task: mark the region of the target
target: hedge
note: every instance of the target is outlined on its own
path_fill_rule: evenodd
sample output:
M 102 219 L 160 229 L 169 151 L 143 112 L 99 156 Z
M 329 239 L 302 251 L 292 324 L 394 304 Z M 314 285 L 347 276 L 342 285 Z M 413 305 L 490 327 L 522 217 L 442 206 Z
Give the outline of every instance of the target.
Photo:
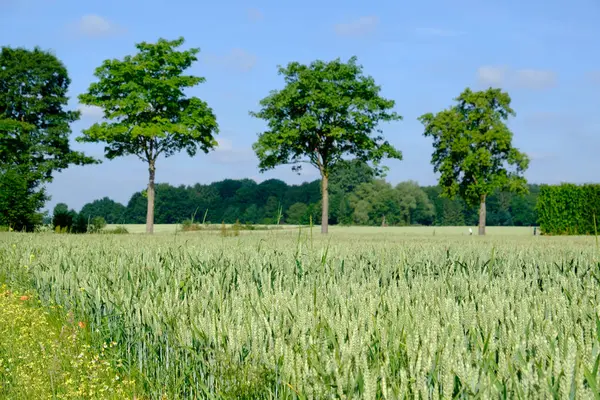
M 596 229 L 600 215 L 600 185 L 594 184 L 579 185 L 565 183 L 558 185 L 541 185 L 537 204 L 538 220 L 542 234 L 551 235 L 592 235 L 596 233 Z

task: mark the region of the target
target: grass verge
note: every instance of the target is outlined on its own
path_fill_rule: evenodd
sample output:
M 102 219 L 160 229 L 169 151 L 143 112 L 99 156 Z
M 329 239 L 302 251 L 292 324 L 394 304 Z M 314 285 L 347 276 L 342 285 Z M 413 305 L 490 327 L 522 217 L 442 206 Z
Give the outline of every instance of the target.
M 106 343 L 98 352 L 90 346 L 86 338 L 89 334 L 86 325 L 83 321 L 75 321 L 71 315 L 63 313 L 58 309 L 44 310 L 39 304 L 34 295 L 9 291 L 6 285 L 0 285 L 0 398 L 13 399 L 136 399 L 136 383 L 120 374 L 122 367 L 119 361 L 110 356 L 116 343 Z

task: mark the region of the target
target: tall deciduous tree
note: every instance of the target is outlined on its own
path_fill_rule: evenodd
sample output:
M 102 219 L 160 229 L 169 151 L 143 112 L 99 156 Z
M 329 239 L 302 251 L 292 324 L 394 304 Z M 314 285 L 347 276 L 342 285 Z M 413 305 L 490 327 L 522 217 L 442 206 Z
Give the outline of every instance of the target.
M 356 63 L 356 58 L 352 57 L 346 64 L 339 59 L 329 62 L 317 60 L 308 65 L 293 62 L 284 67 L 279 67 L 279 74 L 284 76 L 285 86 L 282 90 L 274 91 L 260 102 L 261 110 L 249 114 L 267 121 L 268 130 L 260 134 L 254 148 L 260 162 L 261 172 L 282 164 L 294 164 L 293 170 L 298 171 L 303 163 L 307 163 L 317 168 L 321 176 L 322 206 L 321 233 L 328 233 L 328 193 L 329 175 L 333 167 L 347 154 L 363 161 L 373 161 L 376 166 L 384 157 L 401 159 L 401 153 L 383 139 L 378 124 L 383 121 L 401 120 L 400 116 L 391 110 L 395 103 L 380 96 L 380 89 L 372 77 L 363 75 L 361 66 Z
M 55 55 L 37 48 L 32 49 L 2 47 L 0 54 L 0 172 L 2 176 L 0 184 L 2 194 L 0 198 L 0 224 L 6 223 L 19 230 L 24 228 L 28 230 L 41 221 L 38 212 L 48 198 L 44 190 L 44 185 L 52 180 L 53 174 L 66 168 L 70 165 L 85 165 L 97 161 L 71 149 L 69 144 L 70 124 L 79 118 L 79 112 L 66 110 L 68 100 L 67 93 L 70 82 L 66 68 Z
M 522 174 L 527 169 L 529 162 L 528 157 L 513 146 L 512 141 L 513 135 L 505 123 L 509 116 L 515 116 L 515 112 L 510 106 L 511 100 L 509 94 L 498 89 L 490 88 L 484 91 L 474 92 L 468 88 L 456 99 L 457 105 L 436 114 L 428 113 L 418 118 L 425 127 L 424 136 L 433 138 L 434 151 L 432 155 L 432 162 L 435 171 L 440 173 L 439 183 L 442 188 L 442 195 L 453 199 L 458 193 L 470 207 L 479 204 L 479 235 L 485 235 L 486 215 L 486 199 L 496 188 L 517 193 L 525 193 L 527 189 L 526 181 Z
M 197 60 L 198 48 L 182 51 L 177 50 L 184 42 L 183 38 L 171 41 L 159 39 L 157 43 L 142 42 L 136 45 L 138 53 L 133 56 L 127 56 L 122 60 L 107 60 L 94 72 L 99 81 L 91 84 L 87 93 L 78 96 L 81 103 L 103 108 L 105 122 L 97 123 L 85 131 L 78 140 L 84 142 L 106 142 L 105 156 L 110 159 L 127 155 L 135 155 L 148 164 L 149 179 L 147 193 L 146 231 L 153 234 L 156 160 L 161 155 L 168 157 L 184 150 L 192 157 L 200 149 L 206 153 L 217 145 L 214 135 L 218 133 L 218 125 L 212 110 L 205 102 L 196 97 L 186 97 L 184 90 L 204 82 L 205 78 L 182 74 Z

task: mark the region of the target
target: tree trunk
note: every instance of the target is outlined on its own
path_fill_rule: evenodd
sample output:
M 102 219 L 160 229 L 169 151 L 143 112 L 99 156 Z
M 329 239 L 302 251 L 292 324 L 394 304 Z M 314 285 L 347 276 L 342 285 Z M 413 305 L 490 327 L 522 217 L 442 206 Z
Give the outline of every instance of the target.
M 321 188 L 322 190 L 322 206 L 321 229 L 321 234 L 327 234 L 328 232 L 329 201 L 328 194 L 328 175 L 322 172 L 321 174 L 322 182 Z
M 486 225 L 486 195 L 482 195 L 480 199 L 479 221 L 478 234 L 481 235 L 485 235 Z
M 153 234 L 154 228 L 154 216 L 155 194 L 155 165 L 154 161 L 149 161 L 149 179 L 147 191 L 147 208 L 146 229 L 146 233 Z

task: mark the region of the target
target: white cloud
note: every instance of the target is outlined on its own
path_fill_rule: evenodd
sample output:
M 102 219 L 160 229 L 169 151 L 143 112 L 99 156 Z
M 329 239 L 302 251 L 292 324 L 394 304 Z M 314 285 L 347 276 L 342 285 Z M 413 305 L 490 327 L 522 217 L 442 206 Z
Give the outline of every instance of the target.
M 485 85 L 502 86 L 505 80 L 508 68 L 503 66 L 498 67 L 488 66 L 483 66 L 478 69 L 477 73 L 477 77 L 479 82 Z
M 84 118 L 100 119 L 103 118 L 104 114 L 102 107 L 83 105 L 79 105 L 77 109 L 81 112 L 81 116 Z
M 259 10 L 255 8 L 251 8 L 247 10 L 247 16 L 249 20 L 254 22 L 259 21 L 264 19 L 264 14 Z
M 477 69 L 477 80 L 482 85 L 488 85 L 498 87 L 511 87 L 535 90 L 542 90 L 551 88 L 557 85 L 557 76 L 555 72 L 547 70 L 527 69 L 513 70 L 506 66 L 483 66 Z
M 360 36 L 365 35 L 374 31 L 377 26 L 379 22 L 379 18 L 376 16 L 362 16 L 356 20 L 346 23 L 339 23 L 334 26 L 335 31 L 337 35 L 344 36 Z
M 465 32 L 446 29 L 438 28 L 417 28 L 415 33 L 419 34 L 429 36 L 450 37 L 461 36 L 465 34 Z
M 242 49 L 236 48 L 231 50 L 228 54 L 220 55 L 209 54 L 204 56 L 204 61 L 207 63 L 222 67 L 229 68 L 240 71 L 249 71 L 254 67 L 257 61 L 257 57 L 254 55 Z
M 525 69 L 516 71 L 514 79 L 516 86 L 529 89 L 540 90 L 551 88 L 555 86 L 557 81 L 556 72 L 545 70 Z
M 95 37 L 110 36 L 123 33 L 125 30 L 119 26 L 98 15 L 93 14 L 83 15 L 76 25 L 76 29 L 78 33 L 86 36 Z

